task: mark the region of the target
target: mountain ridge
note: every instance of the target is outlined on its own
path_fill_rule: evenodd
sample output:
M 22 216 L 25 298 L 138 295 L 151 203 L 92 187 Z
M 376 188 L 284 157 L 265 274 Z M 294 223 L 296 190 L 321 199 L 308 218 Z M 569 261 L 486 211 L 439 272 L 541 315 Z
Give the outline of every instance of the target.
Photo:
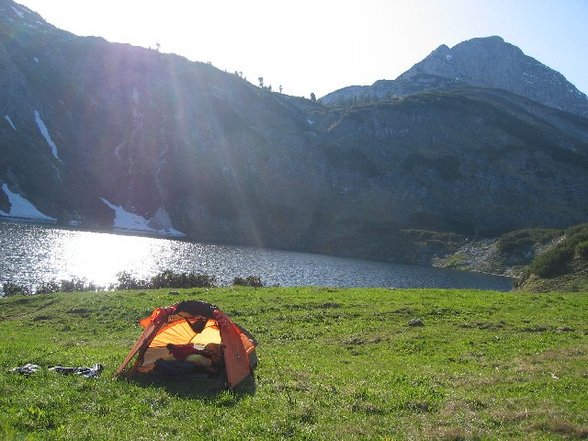
M 341 101 L 353 97 L 360 99 L 364 97 L 379 99 L 389 96 L 404 96 L 412 92 L 408 90 L 403 90 L 402 86 L 406 80 L 428 78 L 431 83 L 427 88 L 442 89 L 455 88 L 465 84 L 477 87 L 502 89 L 558 109 L 567 111 L 583 117 L 588 117 L 588 97 L 565 79 L 563 75 L 526 55 L 517 47 L 504 41 L 500 36 L 475 38 L 460 43 L 451 48 L 444 44 L 435 49 L 427 57 L 393 80 L 379 80 L 371 86 L 353 86 L 353 89 L 343 89 L 327 95 L 320 100 L 326 105 L 340 105 Z M 432 78 L 443 79 L 451 84 L 434 84 Z
M 0 2 L 0 169 L 0 184 L 59 224 L 94 229 L 136 229 L 150 234 L 183 235 L 192 240 L 263 246 L 387 260 L 424 263 L 458 244 L 439 241 L 442 235 L 489 235 L 526 227 L 560 227 L 584 222 L 588 214 L 588 119 L 503 90 L 473 86 L 463 81 L 417 72 L 393 84 L 407 94 L 335 107 L 262 89 L 233 74 L 171 54 L 106 41 L 98 37 L 78 37 L 38 21 L 34 13 L 13 11 L 14 2 L 4 0 Z M 7 192 L 0 191 L 0 211 L 10 216 L 12 208 Z

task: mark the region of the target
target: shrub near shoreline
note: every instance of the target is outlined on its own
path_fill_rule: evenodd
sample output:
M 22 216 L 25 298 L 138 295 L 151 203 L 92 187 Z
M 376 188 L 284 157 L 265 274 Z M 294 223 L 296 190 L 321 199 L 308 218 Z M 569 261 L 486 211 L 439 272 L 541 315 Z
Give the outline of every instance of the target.
M 569 265 L 575 259 L 584 260 L 588 260 L 588 223 L 567 229 L 564 238 L 561 242 L 551 249 L 535 259 L 528 268 L 528 272 L 544 278 L 552 277 L 569 271 Z
M 17 295 L 47 294 L 61 292 L 76 292 L 116 290 L 149 289 L 172 288 L 210 288 L 218 286 L 216 277 L 204 274 L 186 273 L 176 273 L 168 269 L 146 280 L 135 278 L 130 273 L 124 272 L 117 274 L 117 282 L 107 287 L 101 287 L 82 279 L 75 279 L 57 281 L 43 282 L 35 289 L 10 282 L 6 282 L 2 285 L 4 296 L 9 297 Z M 263 287 L 263 282 L 259 276 L 250 276 L 246 277 L 234 277 L 232 285 Z

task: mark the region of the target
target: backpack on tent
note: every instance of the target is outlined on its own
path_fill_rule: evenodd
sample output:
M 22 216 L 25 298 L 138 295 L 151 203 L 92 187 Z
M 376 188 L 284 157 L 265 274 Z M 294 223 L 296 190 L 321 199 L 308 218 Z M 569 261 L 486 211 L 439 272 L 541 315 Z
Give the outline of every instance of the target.
M 257 362 L 255 350 L 257 343 L 250 333 L 232 321 L 227 315 L 214 305 L 200 301 L 185 301 L 169 307 L 155 309 L 150 316 L 138 321 L 144 330 L 117 371 L 118 376 L 130 376 L 139 373 L 157 373 L 174 376 L 197 373 L 226 374 L 226 383 L 229 388 L 234 388 L 250 375 Z

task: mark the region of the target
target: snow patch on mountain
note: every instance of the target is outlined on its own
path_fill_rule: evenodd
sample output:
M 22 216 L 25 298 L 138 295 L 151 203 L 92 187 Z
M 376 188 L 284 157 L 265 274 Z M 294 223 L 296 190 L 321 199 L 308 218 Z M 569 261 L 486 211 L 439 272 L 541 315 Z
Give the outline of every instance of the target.
M 13 6 L 11 6 L 12 10 L 21 18 L 24 18 L 24 14 L 23 11 Z
M 151 232 L 153 230 L 147 225 L 148 221 L 144 217 L 127 211 L 121 206 L 113 204 L 104 198 L 99 198 L 115 212 L 115 216 L 113 224 L 113 227 L 125 230 L 142 231 L 147 231 Z
M 155 214 L 149 221 L 148 224 L 151 228 L 160 233 L 170 236 L 177 237 L 181 237 L 185 236 L 185 234 L 173 228 L 172 222 L 170 217 L 166 210 L 162 207 L 160 207 Z
M 42 135 L 45 139 L 50 147 L 53 155 L 56 159 L 60 160 L 58 153 L 56 144 L 53 141 L 44 122 L 41 117 L 39 112 L 36 109 L 34 112 L 35 121 Z
M 148 220 L 142 216 L 136 214 L 125 210 L 122 206 L 113 204 L 104 198 L 99 199 L 115 212 L 115 217 L 113 223 L 113 228 L 119 230 L 141 232 L 152 233 L 165 236 L 180 237 L 184 236 L 184 233 L 174 229 L 171 224 L 171 220 L 165 209 L 160 208 L 152 218 Z
M 49 222 L 56 222 L 55 218 L 46 215 L 37 209 L 33 204 L 23 197 L 18 194 L 14 193 L 9 190 L 8 185 L 4 183 L 2 186 L 2 190 L 7 196 L 11 206 L 8 214 L 0 210 L 0 216 L 21 219 Z
M 122 161 L 121 150 L 125 145 L 126 144 L 123 140 L 123 142 L 118 145 L 118 146 L 114 148 L 114 153 L 115 157 L 118 161 Z
M 9 115 L 6 114 L 4 117 L 5 119 L 12 128 L 13 129 L 16 131 L 17 130 L 12 120 Z

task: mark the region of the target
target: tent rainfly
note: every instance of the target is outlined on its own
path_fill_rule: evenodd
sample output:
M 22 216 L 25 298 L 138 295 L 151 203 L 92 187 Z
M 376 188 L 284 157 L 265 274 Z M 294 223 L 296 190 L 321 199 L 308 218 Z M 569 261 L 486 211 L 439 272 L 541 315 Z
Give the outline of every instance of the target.
M 248 331 L 231 321 L 229 317 L 216 306 L 200 301 L 185 301 L 172 306 L 155 309 L 150 316 L 138 321 L 144 330 L 117 371 L 117 376 L 130 376 L 138 374 L 155 372 L 170 375 L 180 375 L 196 373 L 226 374 L 226 383 L 229 388 L 234 388 L 251 375 L 257 361 L 255 349 L 258 343 Z

